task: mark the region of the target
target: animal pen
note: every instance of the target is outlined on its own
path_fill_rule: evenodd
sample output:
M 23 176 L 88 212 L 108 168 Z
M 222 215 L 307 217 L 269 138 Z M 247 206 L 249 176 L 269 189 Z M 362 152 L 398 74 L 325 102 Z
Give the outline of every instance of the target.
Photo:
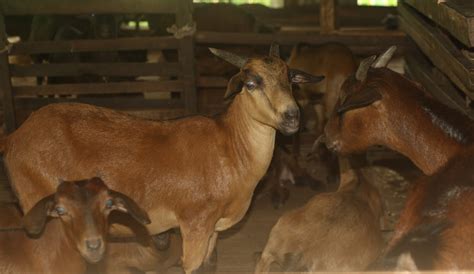
M 370 55 L 379 55 L 393 45 L 397 46 L 396 60 L 388 66 L 402 74 L 430 97 L 473 119 L 472 102 L 474 95 L 474 5 L 470 0 L 423 1 L 399 0 L 396 7 L 362 6 L 351 0 L 281 0 L 279 9 L 257 4 L 247 4 L 236 7 L 261 29 L 253 31 L 225 30 L 225 24 L 234 20 L 229 17 L 223 22 L 213 22 L 212 7 L 229 7 L 232 15 L 235 1 L 213 1 L 221 3 L 195 3 L 191 0 L 104 0 L 100 1 L 46 0 L 0 0 L 0 86 L 5 136 L 18 129 L 31 113 L 47 105 L 55 103 L 84 103 L 123 111 L 145 119 L 173 121 L 177 118 L 197 114 L 214 115 L 225 110 L 228 104 L 223 98 L 231 76 L 240 71 L 236 68 L 208 69 L 216 63 L 228 64 L 209 53 L 206 48 L 220 48 L 252 56 L 266 54 L 271 43 L 279 44 L 282 58 L 286 61 L 297 46 L 310 48 L 329 43 L 343 44 L 352 52 L 358 66 Z M 322 132 L 306 131 L 299 132 L 301 151 L 295 152 L 295 138 L 278 136 L 275 156 L 268 173 L 259 185 L 249 210 L 242 221 L 227 231 L 220 232 L 217 244 L 218 257 L 214 272 L 252 272 L 269 236 L 269 232 L 280 216 L 292 209 L 300 207 L 320 192 L 333 192 L 343 180 L 360 173 L 343 173 L 353 169 L 361 169 L 364 177 L 380 191 L 385 209 L 381 230 L 386 243 L 391 238 L 405 201 L 411 181 L 425 173 L 417 168 L 417 163 L 405 153 L 397 153 L 378 144 L 372 147 L 361 156 L 350 158 L 350 165 L 338 158 L 338 176 L 332 177 L 325 164 L 312 162 L 314 142 Z M 58 34 L 46 39 L 34 39 L 34 18 L 75 18 L 80 22 L 90 22 L 90 33 L 78 28 L 74 21 L 66 21 L 70 26 L 60 29 L 74 33 L 73 38 L 63 38 Z M 0 204 L 19 204 L 7 177 L 8 172 L 2 164 L 0 172 Z M 0 214 L 0 231 L 19 228 L 1 220 L 7 215 Z M 282 202 L 275 210 L 268 197 L 276 193 Z M 321 184 L 308 186 L 301 178 L 301 170 L 305 170 L 304 175 Z M 108 30 L 100 32 L 99 20 L 109 20 Z M 14 60 L 21 56 L 27 56 L 32 62 L 19 63 Z M 208 20 L 211 27 L 202 28 L 198 20 Z M 28 85 L 13 80 L 30 78 Z M 54 61 L 52 56 L 67 56 L 64 60 Z M 293 175 L 281 179 L 286 170 L 290 170 Z M 181 269 L 175 266 L 167 271 L 180 273 Z M 279 180 L 277 187 L 270 182 L 273 176 Z M 19 41 L 11 42 L 10 36 L 20 36 Z M 146 22 L 144 31 L 140 30 L 141 22 Z M 151 58 L 153 54 L 160 55 L 160 60 Z M 154 28 L 158 26 L 165 30 L 160 33 Z M 315 101 L 322 103 L 321 94 Z M 277 161 L 282 161 L 281 171 Z M 205 8 L 212 10 L 207 15 Z M 86 178 L 66 178 L 77 180 Z

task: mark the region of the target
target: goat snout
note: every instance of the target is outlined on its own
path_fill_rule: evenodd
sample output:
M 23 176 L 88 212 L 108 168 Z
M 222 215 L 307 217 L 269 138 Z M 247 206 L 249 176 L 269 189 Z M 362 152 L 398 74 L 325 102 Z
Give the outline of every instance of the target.
M 295 133 L 299 128 L 299 121 L 300 113 L 298 108 L 291 108 L 282 113 L 282 121 L 280 125 L 280 129 L 283 134 L 287 134 L 287 135 Z
M 85 242 L 86 246 L 89 251 L 95 251 L 101 248 L 102 244 L 102 240 L 99 238 L 95 238 L 97 239 L 89 239 L 85 240 Z
M 295 109 L 292 109 L 285 111 L 283 115 L 285 120 L 285 121 L 294 123 L 295 122 L 299 122 L 299 115 L 300 117 L 299 109 L 297 108 L 293 108 Z

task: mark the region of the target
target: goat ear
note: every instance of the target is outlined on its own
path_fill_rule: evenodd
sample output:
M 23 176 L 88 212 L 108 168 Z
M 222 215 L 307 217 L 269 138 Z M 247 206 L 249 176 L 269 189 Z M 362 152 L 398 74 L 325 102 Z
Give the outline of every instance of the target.
M 23 221 L 23 226 L 26 231 L 29 235 L 33 235 L 33 236 L 41 234 L 44 228 L 47 219 L 49 215 L 54 204 L 54 193 L 42 199 L 38 202 L 36 204 L 23 218 L 22 223 Z
M 122 193 L 113 190 L 109 190 L 109 194 L 112 198 L 114 202 L 114 209 L 123 212 L 130 214 L 134 219 L 141 223 L 145 225 L 152 223 L 147 213 L 143 209 L 138 206 L 134 200 Z
M 374 89 L 366 89 L 359 92 L 355 92 L 348 95 L 337 109 L 337 113 L 340 114 L 350 110 L 364 107 L 369 105 L 377 101 L 383 99 L 380 93 Z
M 242 73 L 238 73 L 231 78 L 228 83 L 226 92 L 224 96 L 224 100 L 226 100 L 230 99 L 242 91 L 243 85 L 243 75 Z
M 315 76 L 311 74 L 295 69 L 290 69 L 290 80 L 291 82 L 296 84 L 313 83 L 317 83 L 321 81 L 326 77 L 322 76 Z

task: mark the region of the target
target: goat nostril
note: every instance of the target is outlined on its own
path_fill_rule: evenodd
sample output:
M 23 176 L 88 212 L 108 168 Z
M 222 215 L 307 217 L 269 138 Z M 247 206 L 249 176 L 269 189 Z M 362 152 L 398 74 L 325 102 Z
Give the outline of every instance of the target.
M 102 244 L 102 240 L 100 239 L 90 239 L 92 240 L 87 240 L 85 241 L 86 245 L 89 250 L 96 250 L 100 248 Z
M 286 111 L 284 114 L 284 118 L 287 120 L 298 120 L 299 118 L 299 110 L 297 109 L 293 109 Z

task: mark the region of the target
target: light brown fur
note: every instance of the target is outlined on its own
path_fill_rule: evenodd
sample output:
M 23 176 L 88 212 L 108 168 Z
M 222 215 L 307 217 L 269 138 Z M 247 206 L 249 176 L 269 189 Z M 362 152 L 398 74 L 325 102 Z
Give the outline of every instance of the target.
M 379 227 L 379 223 L 383 208 L 381 198 L 377 189 L 359 175 L 358 179 L 347 182 L 342 182 L 338 191 L 333 193 L 325 193 L 317 195 L 302 207 L 284 214 L 273 228 L 259 262 L 256 267 L 255 273 L 267 273 L 270 269 L 271 264 L 275 262 L 282 265 L 287 257 L 297 258 L 292 263 L 289 270 L 296 271 L 362 271 L 377 258 L 383 247 L 383 241 Z
M 56 184 L 55 178 L 81 178 L 100 174 L 114 188 L 141 202 L 141 206 L 148 211 L 153 223 L 147 227 L 152 235 L 180 226 L 183 238 L 183 266 L 187 274 L 199 267 L 213 245 L 209 240 L 215 232 L 225 230 L 241 220 L 249 206 L 254 188 L 266 171 L 272 157 L 276 128 L 288 134 L 298 130 L 298 119 L 285 119 L 285 113 L 297 110 L 291 91 L 287 65 L 279 57 L 251 58 L 238 74 L 231 79 L 228 89 L 239 92 L 225 113 L 213 118 L 198 116 L 159 122 L 141 120 L 113 110 L 82 104 L 57 104 L 47 106 L 36 112 L 15 132 L 8 137 L 5 152 L 5 161 L 12 180 L 13 187 L 24 210 L 31 208 L 33 201 L 53 190 Z M 258 75 L 264 81 L 251 91 L 245 86 L 250 74 Z

